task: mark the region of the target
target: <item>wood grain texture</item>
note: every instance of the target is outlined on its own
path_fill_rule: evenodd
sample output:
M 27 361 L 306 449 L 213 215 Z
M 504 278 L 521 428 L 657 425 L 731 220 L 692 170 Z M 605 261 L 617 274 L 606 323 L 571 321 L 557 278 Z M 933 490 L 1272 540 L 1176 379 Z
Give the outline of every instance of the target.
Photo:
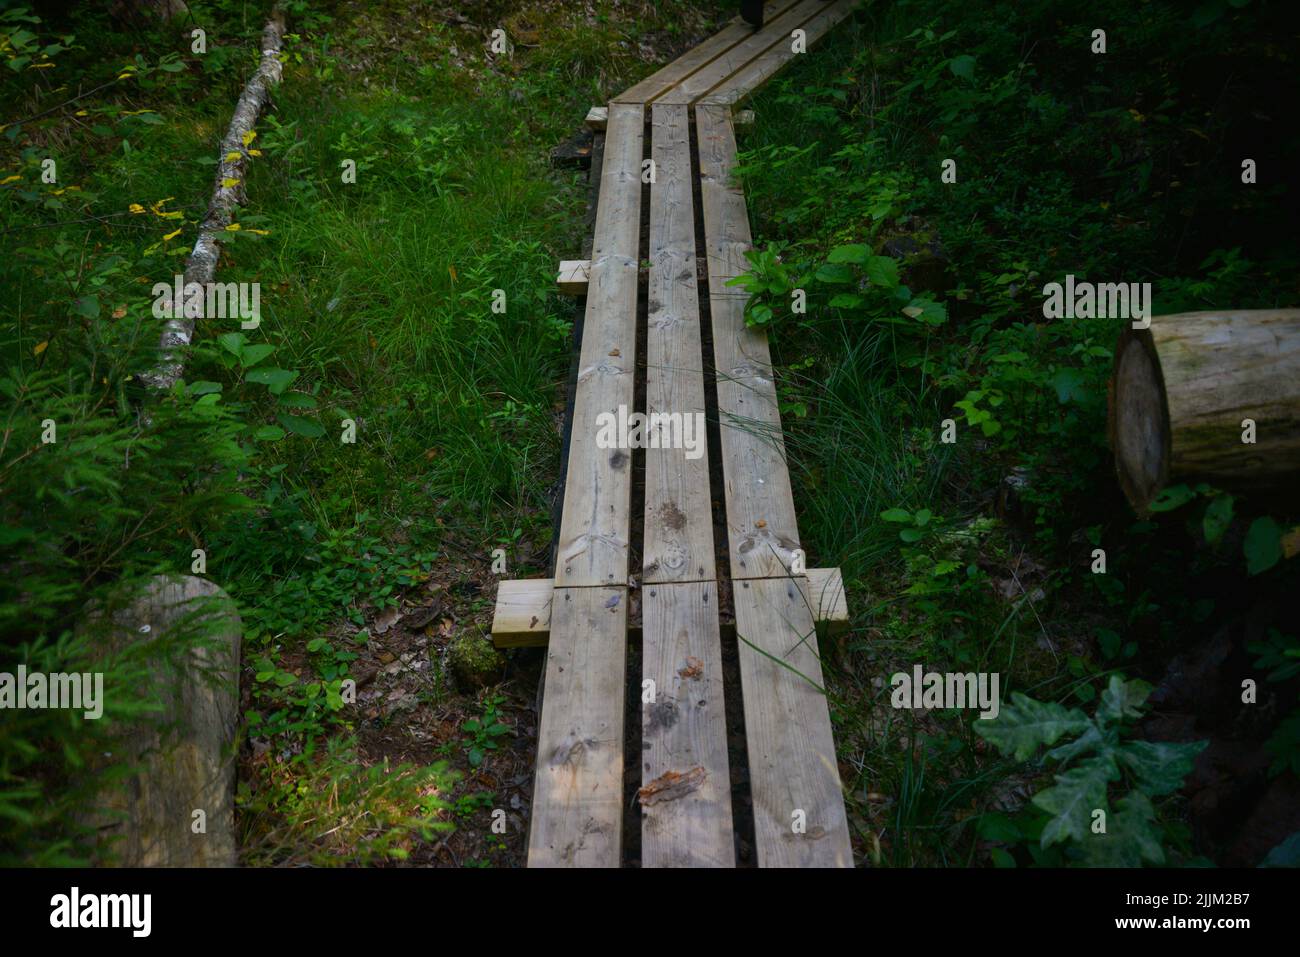
M 736 161 L 735 138 L 727 107 L 696 107 L 698 146 L 711 315 L 731 570 L 732 579 L 787 576 L 800 545 L 766 333 L 744 325 L 745 292 L 725 285 L 727 280 L 747 270 L 744 252 L 752 244 L 744 196 L 729 180 Z
M 568 468 L 555 574 L 556 586 L 586 586 L 627 583 L 632 459 L 629 449 L 601 449 L 597 444 L 600 413 L 617 414 L 620 405 L 633 410 L 636 360 L 637 280 L 640 215 L 643 127 L 641 107 L 615 104 L 610 109 L 587 294 L 583 339 L 576 384 Z
M 548 648 L 544 706 L 539 724 L 537 760 L 528 859 L 529 867 L 618 867 L 621 853 L 624 722 L 623 711 L 626 663 L 627 587 L 590 588 L 557 588 L 554 593 L 551 640 Z
M 764 867 L 852 867 L 853 859 L 835 751 L 806 582 L 801 578 L 737 581 L 734 589 L 750 779 L 759 866 Z M 804 833 L 795 832 L 796 812 L 803 812 Z
M 1109 432 L 1121 484 L 1134 506 L 1143 512 L 1162 487 L 1175 481 L 1200 480 L 1231 490 L 1282 488 L 1300 476 L 1300 309 L 1193 312 L 1152 317 L 1149 330 L 1125 329 L 1118 342 L 1112 381 Z M 1244 419 L 1255 421 L 1255 444 L 1242 442 Z
M 735 45 L 744 41 L 753 35 L 755 29 L 736 16 L 718 32 L 664 67 L 614 98 L 614 103 L 631 103 L 648 104 L 668 91 Z M 797 0 L 773 0 L 765 5 L 765 18 L 776 17 L 793 6 Z
M 694 214 L 688 111 L 685 106 L 652 106 L 652 155 L 657 170 L 650 196 L 650 268 L 648 277 L 646 410 L 652 424 L 659 415 L 678 426 L 678 439 L 689 429 L 696 451 L 673 446 L 672 430 L 657 429 L 646 454 L 643 566 L 643 583 L 678 581 L 711 581 L 716 578 L 706 432 L 704 428 L 705 394 L 696 274 Z
M 793 53 L 791 38 L 787 35 L 786 42 L 775 45 L 753 59 L 715 87 L 698 102 L 712 104 L 733 104 L 755 91 L 799 54 Z M 806 32 L 806 49 L 810 50 L 834 25 L 845 19 L 861 0 L 837 0 L 830 4 L 823 3 L 821 11 L 798 26 Z
M 765 20 L 763 28 L 723 52 L 714 59 L 682 80 L 658 99 L 659 103 L 691 104 L 731 77 L 744 69 L 754 60 L 765 55 L 775 46 L 783 47 L 788 53 L 791 31 L 825 10 L 824 0 L 802 0 L 780 15 Z
M 716 586 L 713 582 L 647 585 L 642 594 L 643 632 L 643 678 L 655 681 L 655 702 L 642 704 L 642 867 L 731 867 L 735 864 Z

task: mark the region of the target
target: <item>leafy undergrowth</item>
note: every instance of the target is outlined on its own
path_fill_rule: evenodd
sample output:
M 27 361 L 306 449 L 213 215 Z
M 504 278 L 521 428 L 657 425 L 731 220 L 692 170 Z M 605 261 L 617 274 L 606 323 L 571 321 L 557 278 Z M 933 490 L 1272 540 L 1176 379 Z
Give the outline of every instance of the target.
M 573 132 L 592 103 L 602 102 L 711 30 L 717 9 L 685 4 L 506 2 L 436 7 L 411 2 L 290 4 L 282 83 L 249 144 L 248 201 L 225 239 L 218 280 L 260 283 L 261 325 L 244 330 L 236 319 L 201 321 L 183 384 L 142 417 L 139 375 L 154 364 L 158 332 L 150 290 L 180 270 L 208 200 L 218 144 L 256 56 L 267 4 L 197 0 L 188 6 L 207 33 L 207 51 L 194 52 L 188 30 L 114 20 L 106 4 L 47 14 L 11 9 L 0 15 L 0 90 L 9 109 L 0 132 L 0 189 L 4 431 L 0 447 L 0 602 L 5 654 L 47 671 L 81 669 L 93 652 L 76 631 L 86 602 L 129 594 L 157 571 L 191 571 L 201 549 L 207 575 L 237 599 L 245 627 L 238 824 L 246 864 L 521 864 L 531 777 L 537 654 L 505 663 L 486 643 L 495 578 L 545 574 L 572 306 L 554 293 L 553 265 L 582 247 L 585 178 L 549 168 L 548 152 Z M 147 711 L 150 693 L 133 658 L 106 674 L 107 698 L 119 703 L 99 726 L 46 711 L 0 728 L 0 843 L 5 861 L 75 863 L 90 853 L 74 810 L 94 796 L 85 768 L 115 728 Z M 505 29 L 513 49 L 495 54 L 488 45 L 494 28 Z M 57 423 L 57 442 L 40 442 L 47 420 Z
M 1257 863 L 1300 824 L 1284 807 L 1296 807 L 1297 706 L 1293 601 L 1300 568 L 1284 559 L 1295 505 L 1196 485 L 1171 488 L 1149 519 L 1137 520 L 1119 492 L 1105 439 L 1107 378 L 1122 319 L 1049 319 L 1043 287 L 1071 275 L 1096 282 L 1151 282 L 1156 315 L 1213 308 L 1264 308 L 1296 305 L 1296 192 L 1280 174 L 1243 184 L 1243 156 L 1280 171 L 1298 144 L 1283 104 L 1296 103 L 1296 73 L 1271 36 L 1286 29 L 1284 3 L 1090 5 L 1085 21 L 1069 3 L 966 5 L 910 0 L 867 7 L 755 99 L 756 123 L 741 130 L 741 174 L 756 225 L 747 321 L 771 329 L 804 538 L 816 563 L 843 567 L 855 626 L 824 647 L 842 772 L 858 853 L 875 864 Z M 993 720 L 963 710 L 903 710 L 892 705 L 891 676 L 920 664 L 929 672 L 999 673 L 1004 711 Z M 1259 684 L 1257 703 L 1242 703 L 1244 678 Z M 1108 53 L 1093 53 L 1097 27 L 1106 28 Z

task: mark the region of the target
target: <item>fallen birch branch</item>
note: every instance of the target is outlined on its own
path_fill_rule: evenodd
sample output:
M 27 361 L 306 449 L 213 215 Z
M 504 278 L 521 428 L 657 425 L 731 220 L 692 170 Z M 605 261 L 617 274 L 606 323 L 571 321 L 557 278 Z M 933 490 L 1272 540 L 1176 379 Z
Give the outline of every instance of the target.
M 243 90 L 222 143 L 212 197 L 193 249 L 186 261 L 184 272 L 184 287 L 196 282 L 204 290 L 214 279 L 220 252 L 220 237 L 232 223 L 233 212 L 246 201 L 244 180 L 253 127 L 270 99 L 270 91 L 281 81 L 282 67 L 279 57 L 285 26 L 283 2 L 276 2 L 261 37 L 262 57 L 258 68 Z M 159 344 L 160 363 L 140 378 L 151 390 L 169 391 L 183 374 L 185 357 L 195 331 L 195 316 L 186 316 L 183 302 L 172 302 L 171 317 L 166 320 Z

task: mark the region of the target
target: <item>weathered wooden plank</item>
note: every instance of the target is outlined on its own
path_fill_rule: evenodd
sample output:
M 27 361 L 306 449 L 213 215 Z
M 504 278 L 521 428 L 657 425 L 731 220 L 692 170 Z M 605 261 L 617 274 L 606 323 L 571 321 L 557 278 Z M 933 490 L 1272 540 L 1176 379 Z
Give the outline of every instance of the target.
M 779 16 L 765 20 L 763 28 L 731 47 L 678 83 L 662 95 L 657 102 L 679 104 L 689 104 L 704 96 L 735 74 L 746 68 L 752 61 L 768 54 L 773 45 L 789 50 L 791 31 L 820 13 L 824 12 L 825 6 L 824 0 L 802 0 Z
M 752 60 L 708 93 L 700 102 L 712 104 L 732 104 L 750 94 L 799 54 L 793 52 L 793 40 L 788 34 L 784 42 L 773 46 L 760 56 Z M 805 31 L 806 49 L 810 50 L 815 43 L 836 24 L 847 17 L 861 0 L 837 0 L 830 4 L 823 4 L 823 10 L 799 26 Z
M 685 106 L 652 106 L 652 156 L 657 170 L 650 196 L 646 409 L 648 413 L 645 485 L 643 582 L 712 581 L 716 577 L 713 541 L 707 442 L 704 425 L 705 397 L 696 272 L 694 217 L 688 110 Z
M 643 631 L 643 680 L 654 681 L 654 701 L 642 704 L 642 835 L 641 862 L 643 867 L 730 867 L 735 865 L 716 584 L 707 582 L 646 585 L 642 595 Z
M 625 449 L 603 449 L 598 446 L 599 417 L 603 411 L 617 415 L 620 405 L 631 411 L 634 399 L 637 279 L 640 216 L 643 125 L 641 106 L 613 104 L 610 108 L 585 314 L 583 339 L 577 378 L 565 494 L 555 569 L 557 586 L 584 586 L 627 583 L 630 528 L 631 454 Z
M 500 581 L 492 629 L 493 642 L 498 647 L 545 647 L 549 641 L 553 587 L 552 579 L 523 579 Z M 836 568 L 813 568 L 807 570 L 808 590 L 815 622 L 825 623 L 832 634 L 844 631 L 849 623 L 848 607 L 840 570 Z M 729 627 L 724 625 L 723 634 L 729 633 Z M 640 630 L 632 626 L 631 632 L 635 634 Z
M 749 769 L 758 858 L 760 867 L 852 867 L 853 859 L 829 715 L 806 581 L 798 577 L 785 579 L 760 579 L 736 582 L 734 588 Z
M 592 106 L 584 120 L 586 126 L 594 130 L 606 130 L 608 119 L 608 107 L 604 106 Z
M 799 539 L 766 333 L 746 326 L 743 313 L 746 297 L 742 290 L 726 286 L 726 280 L 747 270 L 743 252 L 750 247 L 751 239 L 743 193 L 729 181 L 736 161 L 735 141 L 728 107 L 704 106 L 696 108 L 699 163 L 708 270 L 709 290 L 731 570 L 732 579 L 786 576 L 798 557 Z
M 732 47 L 753 35 L 755 29 L 736 16 L 722 30 L 615 98 L 614 103 L 649 103 L 670 90 L 676 85 Z M 765 18 L 776 17 L 793 6 L 798 0 L 771 0 L 765 6 Z
M 552 631 L 547 663 L 544 705 L 538 728 L 538 752 L 528 856 L 529 867 L 618 867 L 621 853 L 623 758 L 623 705 L 626 662 L 627 588 L 623 587 L 557 588 L 554 593 Z

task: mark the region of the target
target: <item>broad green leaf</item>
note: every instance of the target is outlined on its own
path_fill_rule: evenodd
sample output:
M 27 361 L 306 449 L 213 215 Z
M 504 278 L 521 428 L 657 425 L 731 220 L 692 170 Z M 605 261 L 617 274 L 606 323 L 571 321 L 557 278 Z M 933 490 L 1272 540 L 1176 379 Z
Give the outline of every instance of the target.
M 1144 862 L 1156 865 L 1164 864 L 1165 858 L 1161 843 L 1161 832 L 1156 822 L 1155 811 L 1147 797 L 1139 791 L 1134 791 L 1118 801 L 1114 813 L 1107 816 L 1105 833 L 1093 833 L 1090 828 L 1082 841 L 1083 861 L 1089 867 L 1117 867 L 1134 868 L 1142 866 Z
M 273 367 L 251 369 L 246 376 L 247 381 L 266 385 L 271 393 L 277 395 L 283 392 L 285 388 L 297 378 L 298 374 L 295 370 L 286 370 Z
M 966 79 L 972 79 L 976 61 L 974 57 L 969 55 L 961 55 L 948 60 L 948 66 L 951 72 L 956 76 Z
M 1103 753 L 1113 747 L 1114 739 L 1109 740 L 1094 723 L 1090 722 L 1088 728 L 1080 735 L 1072 741 L 1054 748 L 1046 753 L 1045 758 L 1065 766 L 1081 755 L 1093 751 Z
M 1221 494 L 1212 499 L 1206 509 L 1203 519 L 1203 530 L 1207 543 L 1212 545 L 1216 544 L 1221 540 L 1232 520 L 1234 508 L 1234 497 L 1229 494 Z
M 284 438 L 286 433 L 283 429 L 277 426 L 266 425 L 258 428 L 253 434 L 253 438 L 257 441 L 278 441 Z
M 835 247 L 830 253 L 827 262 L 832 263 L 851 263 L 861 265 L 866 264 L 871 257 L 870 248 L 864 244 L 850 244 Z
M 1100 704 L 1096 713 L 1097 719 L 1102 725 L 1126 718 L 1135 718 L 1141 715 L 1140 708 L 1150 693 L 1151 686 L 1139 680 L 1126 681 L 1118 675 L 1112 675 L 1107 688 L 1102 694 Z
M 1273 567 L 1282 558 L 1281 529 L 1273 518 L 1266 516 L 1257 519 L 1252 523 L 1247 533 L 1243 548 L 1247 563 L 1248 573 L 1252 575 L 1259 574 Z
M 326 434 L 325 428 L 313 419 L 286 413 L 276 415 L 277 420 L 289 431 L 308 438 L 318 438 Z
M 887 256 L 871 256 L 866 267 L 867 277 L 873 285 L 888 289 L 896 288 L 900 283 L 898 262 L 892 258 Z
M 854 278 L 851 267 L 846 264 L 825 264 L 816 271 L 815 278 L 824 283 L 847 284 L 852 282 Z
M 1056 702 L 1041 702 L 1019 693 L 1012 693 L 1010 705 L 1004 707 L 996 719 L 973 722 L 974 730 L 1005 754 L 1013 754 L 1017 760 L 1026 760 L 1041 746 L 1050 746 L 1064 735 L 1081 733 L 1091 726 L 1091 722 L 1083 712 L 1074 708 L 1068 709 Z
M 1082 840 L 1088 835 L 1093 811 L 1106 806 L 1107 783 L 1119 777 L 1119 772 L 1113 760 L 1107 756 L 1096 756 L 1054 777 L 1056 784 L 1034 796 L 1031 803 L 1054 816 L 1044 828 L 1040 844 L 1045 848 L 1068 839 Z
M 1208 745 L 1207 741 L 1180 743 L 1168 742 L 1128 741 L 1117 751 L 1119 763 L 1133 774 L 1139 789 L 1152 796 L 1162 796 L 1177 791 L 1193 768 L 1195 756 Z
M 241 355 L 245 338 L 241 332 L 224 333 L 216 338 L 218 343 L 228 352 L 237 357 Z
M 1151 503 L 1149 507 L 1152 512 L 1161 512 L 1170 511 L 1180 507 L 1195 498 L 1196 492 L 1185 484 L 1179 484 L 1163 489 Z
M 912 513 L 905 509 L 899 508 L 892 508 L 880 513 L 880 518 L 888 522 L 901 522 L 910 523 L 912 520 Z
M 256 365 L 274 352 L 274 346 L 266 344 L 246 345 L 239 356 L 242 367 L 249 368 Z

